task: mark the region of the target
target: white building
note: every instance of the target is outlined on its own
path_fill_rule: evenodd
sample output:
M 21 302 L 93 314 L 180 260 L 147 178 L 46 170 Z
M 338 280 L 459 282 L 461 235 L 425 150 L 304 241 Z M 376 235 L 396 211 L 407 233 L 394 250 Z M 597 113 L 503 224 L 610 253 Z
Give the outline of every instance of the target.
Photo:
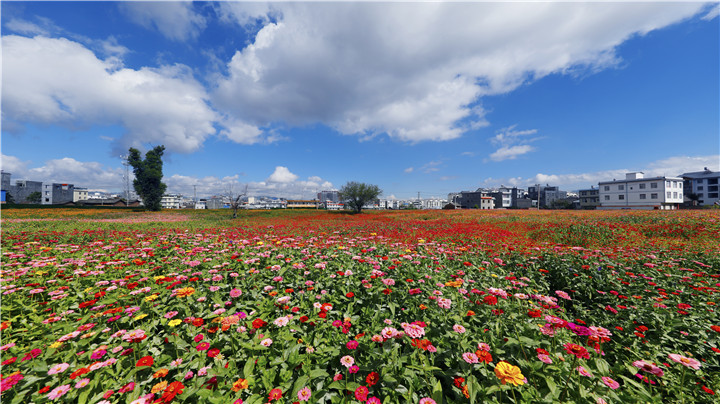
M 85 201 L 88 200 L 88 189 L 86 188 L 74 188 L 73 195 L 73 202 Z
M 600 205 L 598 209 L 608 210 L 619 209 L 671 210 L 676 209 L 683 201 L 683 179 L 678 177 L 659 177 L 645 178 L 642 172 L 627 173 L 625 179 L 609 181 L 599 183 L 599 191 Z
M 180 209 L 181 204 L 182 200 L 182 196 L 174 194 L 164 194 L 161 199 L 161 209 Z
M 720 172 L 714 172 L 709 170 L 705 167 L 704 171 L 686 173 L 681 175 L 684 181 L 684 188 L 686 197 L 692 194 L 697 195 L 697 204 L 706 206 L 720 203 L 720 193 L 719 188 Z

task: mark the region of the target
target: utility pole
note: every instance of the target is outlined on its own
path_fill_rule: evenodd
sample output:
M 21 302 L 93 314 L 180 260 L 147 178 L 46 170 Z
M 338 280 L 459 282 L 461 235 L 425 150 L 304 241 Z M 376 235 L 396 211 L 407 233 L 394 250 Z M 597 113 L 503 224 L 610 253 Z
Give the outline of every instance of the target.
M 193 185 L 194 191 L 193 205 L 193 209 L 195 209 L 197 204 L 197 196 L 196 189 L 197 185 Z
M 123 176 L 124 184 L 125 199 L 126 203 L 126 207 L 129 207 L 130 190 L 129 185 L 129 168 L 128 155 L 121 155 L 122 163 L 125 168 L 125 172 Z

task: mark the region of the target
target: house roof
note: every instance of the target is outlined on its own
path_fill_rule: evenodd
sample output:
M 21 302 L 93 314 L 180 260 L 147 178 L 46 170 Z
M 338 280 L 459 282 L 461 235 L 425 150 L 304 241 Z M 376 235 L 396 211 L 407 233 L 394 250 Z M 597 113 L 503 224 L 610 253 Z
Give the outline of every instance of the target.
M 685 178 L 695 179 L 708 178 L 716 178 L 720 177 L 720 172 L 715 172 L 708 170 L 704 170 L 706 171 L 693 172 L 681 174 L 680 177 Z

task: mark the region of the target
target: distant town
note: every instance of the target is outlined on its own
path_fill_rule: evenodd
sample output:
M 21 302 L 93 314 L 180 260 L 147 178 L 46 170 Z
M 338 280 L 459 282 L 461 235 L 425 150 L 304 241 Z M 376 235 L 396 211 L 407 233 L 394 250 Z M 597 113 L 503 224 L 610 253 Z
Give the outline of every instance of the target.
M 447 194 L 447 198 L 387 199 L 377 199 L 366 205 L 363 209 L 531 209 L 666 210 L 697 207 L 720 207 L 719 184 L 720 172 L 710 170 L 706 167 L 701 171 L 684 173 L 674 177 L 645 177 L 643 172 L 628 172 L 623 179 L 610 178 L 586 189 L 575 192 L 564 191 L 557 186 L 538 184 L 524 188 L 513 187 L 479 188 L 473 191 L 460 191 Z M 142 202 L 133 192 L 113 193 L 93 191 L 67 183 L 46 183 L 39 181 L 20 179 L 11 184 L 11 173 L 2 171 L 1 203 L 26 204 L 133 207 L 142 206 Z M 243 196 L 241 209 L 312 209 L 341 210 L 346 208 L 337 190 L 326 190 L 317 193 L 314 199 L 290 199 L 262 196 Z M 167 194 L 162 197 L 162 209 L 230 209 L 232 204 L 232 196 L 226 195 L 198 198 L 177 194 Z

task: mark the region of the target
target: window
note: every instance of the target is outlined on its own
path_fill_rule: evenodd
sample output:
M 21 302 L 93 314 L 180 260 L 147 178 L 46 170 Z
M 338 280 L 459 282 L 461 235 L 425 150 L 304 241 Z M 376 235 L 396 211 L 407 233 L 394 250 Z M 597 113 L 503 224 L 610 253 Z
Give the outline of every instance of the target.
M 708 193 L 708 198 L 711 199 L 718 198 L 718 193 L 710 193 L 709 195 Z
M 670 188 L 671 187 L 671 183 L 670 181 L 666 181 L 666 188 Z
M 714 186 L 709 186 L 708 188 L 708 192 L 717 192 L 718 190 L 718 186 L 716 185 Z
M 620 200 L 624 200 L 624 195 L 618 195 L 618 199 Z
M 708 179 L 708 185 L 717 185 L 718 183 L 718 179 L 716 178 L 712 179 Z
M 610 200 L 610 196 L 609 195 L 605 195 L 604 198 L 607 202 L 608 201 Z
M 676 199 L 677 199 L 678 195 L 677 197 L 677 192 L 673 192 L 673 198 Z
M 697 184 L 702 184 L 704 180 L 705 179 L 698 179 L 696 180 Z
M 702 186 L 697 186 L 697 190 L 700 191 L 701 191 L 705 188 Z
M 658 194 L 656 193 L 652 193 L 651 195 L 651 199 L 658 199 Z
M 639 183 L 639 189 L 644 189 L 646 188 L 646 184 L 645 183 L 641 183 L 640 185 Z
M 640 194 L 639 197 L 639 199 L 643 200 L 646 199 L 646 194 Z
M 624 190 L 624 187 L 626 186 L 622 185 L 618 185 L 618 190 L 622 190 L 620 191 Z
M 651 183 L 650 185 L 650 189 L 651 188 L 655 189 L 658 188 L 658 183 Z
M 604 190 L 607 191 L 611 190 L 610 189 L 610 186 L 604 186 Z
M 671 198 L 671 194 L 673 194 L 669 191 L 667 192 L 666 193 L 667 198 Z

